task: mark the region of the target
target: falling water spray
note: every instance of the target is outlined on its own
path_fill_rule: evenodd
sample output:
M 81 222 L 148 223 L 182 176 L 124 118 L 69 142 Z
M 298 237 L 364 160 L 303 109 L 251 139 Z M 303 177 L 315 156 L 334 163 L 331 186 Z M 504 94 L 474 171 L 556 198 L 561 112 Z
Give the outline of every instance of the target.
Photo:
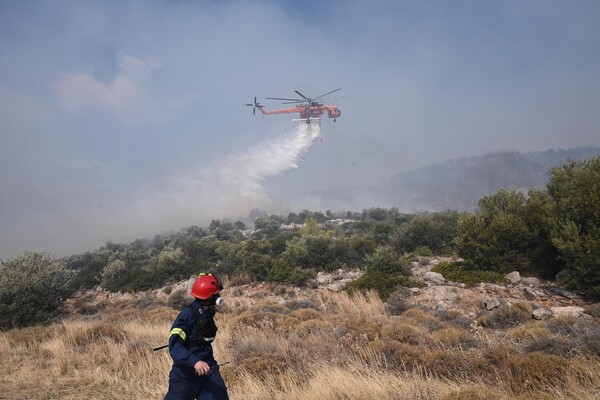
M 297 168 L 320 135 L 320 120 L 316 119 L 307 124 L 304 120 L 298 122 L 293 131 L 278 138 L 255 146 L 242 153 L 234 154 L 219 161 L 215 166 L 209 167 L 203 166 L 186 172 L 174 178 L 167 183 L 163 182 L 148 192 L 153 192 L 160 186 L 157 194 L 142 196 L 143 200 L 139 201 L 131 211 L 138 216 L 130 225 L 148 232 L 159 232 L 166 229 L 194 224 L 206 224 L 212 219 L 235 218 L 248 214 L 252 209 L 268 207 L 270 199 L 263 186 L 264 181 L 270 177 L 282 175 Z
M 262 186 L 263 181 L 270 177 L 280 175 L 297 168 L 299 164 L 312 146 L 320 132 L 320 120 L 313 120 L 308 125 L 303 120 L 299 124 L 295 134 L 282 137 L 272 142 L 263 144 L 251 149 L 246 153 L 231 158 L 220 172 L 221 179 L 231 185 L 230 190 L 241 198 L 252 200 L 264 200 L 269 199 Z

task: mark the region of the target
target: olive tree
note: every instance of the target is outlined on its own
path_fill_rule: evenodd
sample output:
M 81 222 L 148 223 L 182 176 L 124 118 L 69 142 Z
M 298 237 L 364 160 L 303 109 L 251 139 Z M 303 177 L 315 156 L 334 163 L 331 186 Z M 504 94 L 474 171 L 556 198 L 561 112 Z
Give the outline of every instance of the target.
M 531 246 L 535 236 L 535 232 L 531 228 L 526 217 L 526 197 L 522 192 L 501 190 L 492 195 L 484 197 L 479 201 L 479 213 L 459 216 L 458 225 L 459 234 L 456 240 L 460 254 L 468 264 L 473 265 L 481 269 L 504 273 L 516 270 L 523 272 L 529 272 L 532 268 L 532 261 L 530 256 Z
M 596 157 L 578 162 L 573 161 L 552 169 L 550 173 L 550 179 L 547 185 L 547 193 L 551 200 L 550 205 L 550 212 L 552 220 L 552 229 L 551 234 L 552 242 L 558 250 L 560 259 L 564 264 L 566 279 L 570 285 L 592 295 L 599 296 L 600 292 L 600 158 Z
M 5 261 L 0 261 L 0 329 L 7 329 L 32 325 L 49 321 L 57 315 L 60 307 L 66 298 L 73 293 L 73 281 L 76 273 L 67 269 L 59 260 L 47 252 L 40 250 L 30 250 Z

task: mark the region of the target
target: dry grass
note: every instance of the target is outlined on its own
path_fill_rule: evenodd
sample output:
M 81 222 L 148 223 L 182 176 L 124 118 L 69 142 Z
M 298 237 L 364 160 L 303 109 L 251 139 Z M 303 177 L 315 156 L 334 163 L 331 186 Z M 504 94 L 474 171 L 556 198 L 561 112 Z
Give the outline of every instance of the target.
M 410 309 L 397 316 L 388 315 L 379 297 L 371 293 L 366 295 L 320 294 L 309 303 L 300 299 L 285 305 L 262 303 L 253 308 L 232 306 L 224 313 L 218 314 L 219 334 L 214 346 L 217 360 L 230 363 L 220 368 L 233 399 L 357 399 L 403 399 L 462 400 L 597 399 L 600 395 L 600 359 L 589 343 L 600 328 L 594 323 L 583 325 L 578 321 L 532 322 L 514 325 L 508 329 L 467 329 L 419 308 Z M 129 306 L 124 304 L 106 306 L 102 314 L 84 318 L 73 318 L 48 326 L 14 330 L 0 333 L 0 399 L 162 399 L 166 390 L 171 361 L 167 351 L 152 352 L 152 348 L 165 343 L 171 322 L 177 312 L 170 308 Z M 552 342 L 579 343 L 580 351 L 563 355 L 551 351 L 542 346 Z M 497 321 L 513 320 L 514 312 L 496 316 Z

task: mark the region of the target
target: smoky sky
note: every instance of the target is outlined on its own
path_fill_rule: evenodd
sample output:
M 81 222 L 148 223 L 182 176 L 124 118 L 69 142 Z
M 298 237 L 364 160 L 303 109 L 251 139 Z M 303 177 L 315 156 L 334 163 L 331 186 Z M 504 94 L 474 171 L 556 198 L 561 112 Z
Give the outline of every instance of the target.
M 382 181 L 399 172 L 448 159 L 503 150 L 530 151 L 581 146 L 600 146 L 600 24 L 600 4 L 596 1 L 425 1 L 417 2 L 399 1 L 147 1 L 0 1 L 0 259 L 35 246 L 64 255 L 97 248 L 109 240 L 126 241 L 189 225 L 206 225 L 211 219 L 243 217 L 256 206 L 273 213 L 302 209 L 295 195 L 315 190 Z M 249 177 L 240 172 L 239 190 L 249 178 L 254 192 L 235 201 L 207 203 L 197 189 L 213 194 L 212 200 L 233 188 L 222 184 L 222 171 L 245 171 L 243 159 L 274 161 L 273 148 L 283 148 L 298 127 L 290 115 L 254 117 L 246 104 L 256 95 L 268 109 L 282 106 L 264 97 L 295 97 L 294 89 L 313 97 L 341 87 L 326 103 L 337 105 L 343 113 L 336 123 L 324 118 L 321 128 L 323 142 L 317 141 L 306 154 L 277 173 Z M 322 204 L 322 208 L 336 210 L 336 204 Z

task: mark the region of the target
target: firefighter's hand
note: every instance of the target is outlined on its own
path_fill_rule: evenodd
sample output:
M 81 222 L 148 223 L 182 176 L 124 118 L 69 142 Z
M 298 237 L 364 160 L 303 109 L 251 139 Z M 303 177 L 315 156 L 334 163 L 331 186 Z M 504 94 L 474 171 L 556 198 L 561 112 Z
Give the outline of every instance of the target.
M 210 368 L 208 364 L 206 362 L 202 361 L 198 361 L 194 366 L 194 368 L 196 372 L 197 375 L 201 376 L 206 375 L 210 372 Z

